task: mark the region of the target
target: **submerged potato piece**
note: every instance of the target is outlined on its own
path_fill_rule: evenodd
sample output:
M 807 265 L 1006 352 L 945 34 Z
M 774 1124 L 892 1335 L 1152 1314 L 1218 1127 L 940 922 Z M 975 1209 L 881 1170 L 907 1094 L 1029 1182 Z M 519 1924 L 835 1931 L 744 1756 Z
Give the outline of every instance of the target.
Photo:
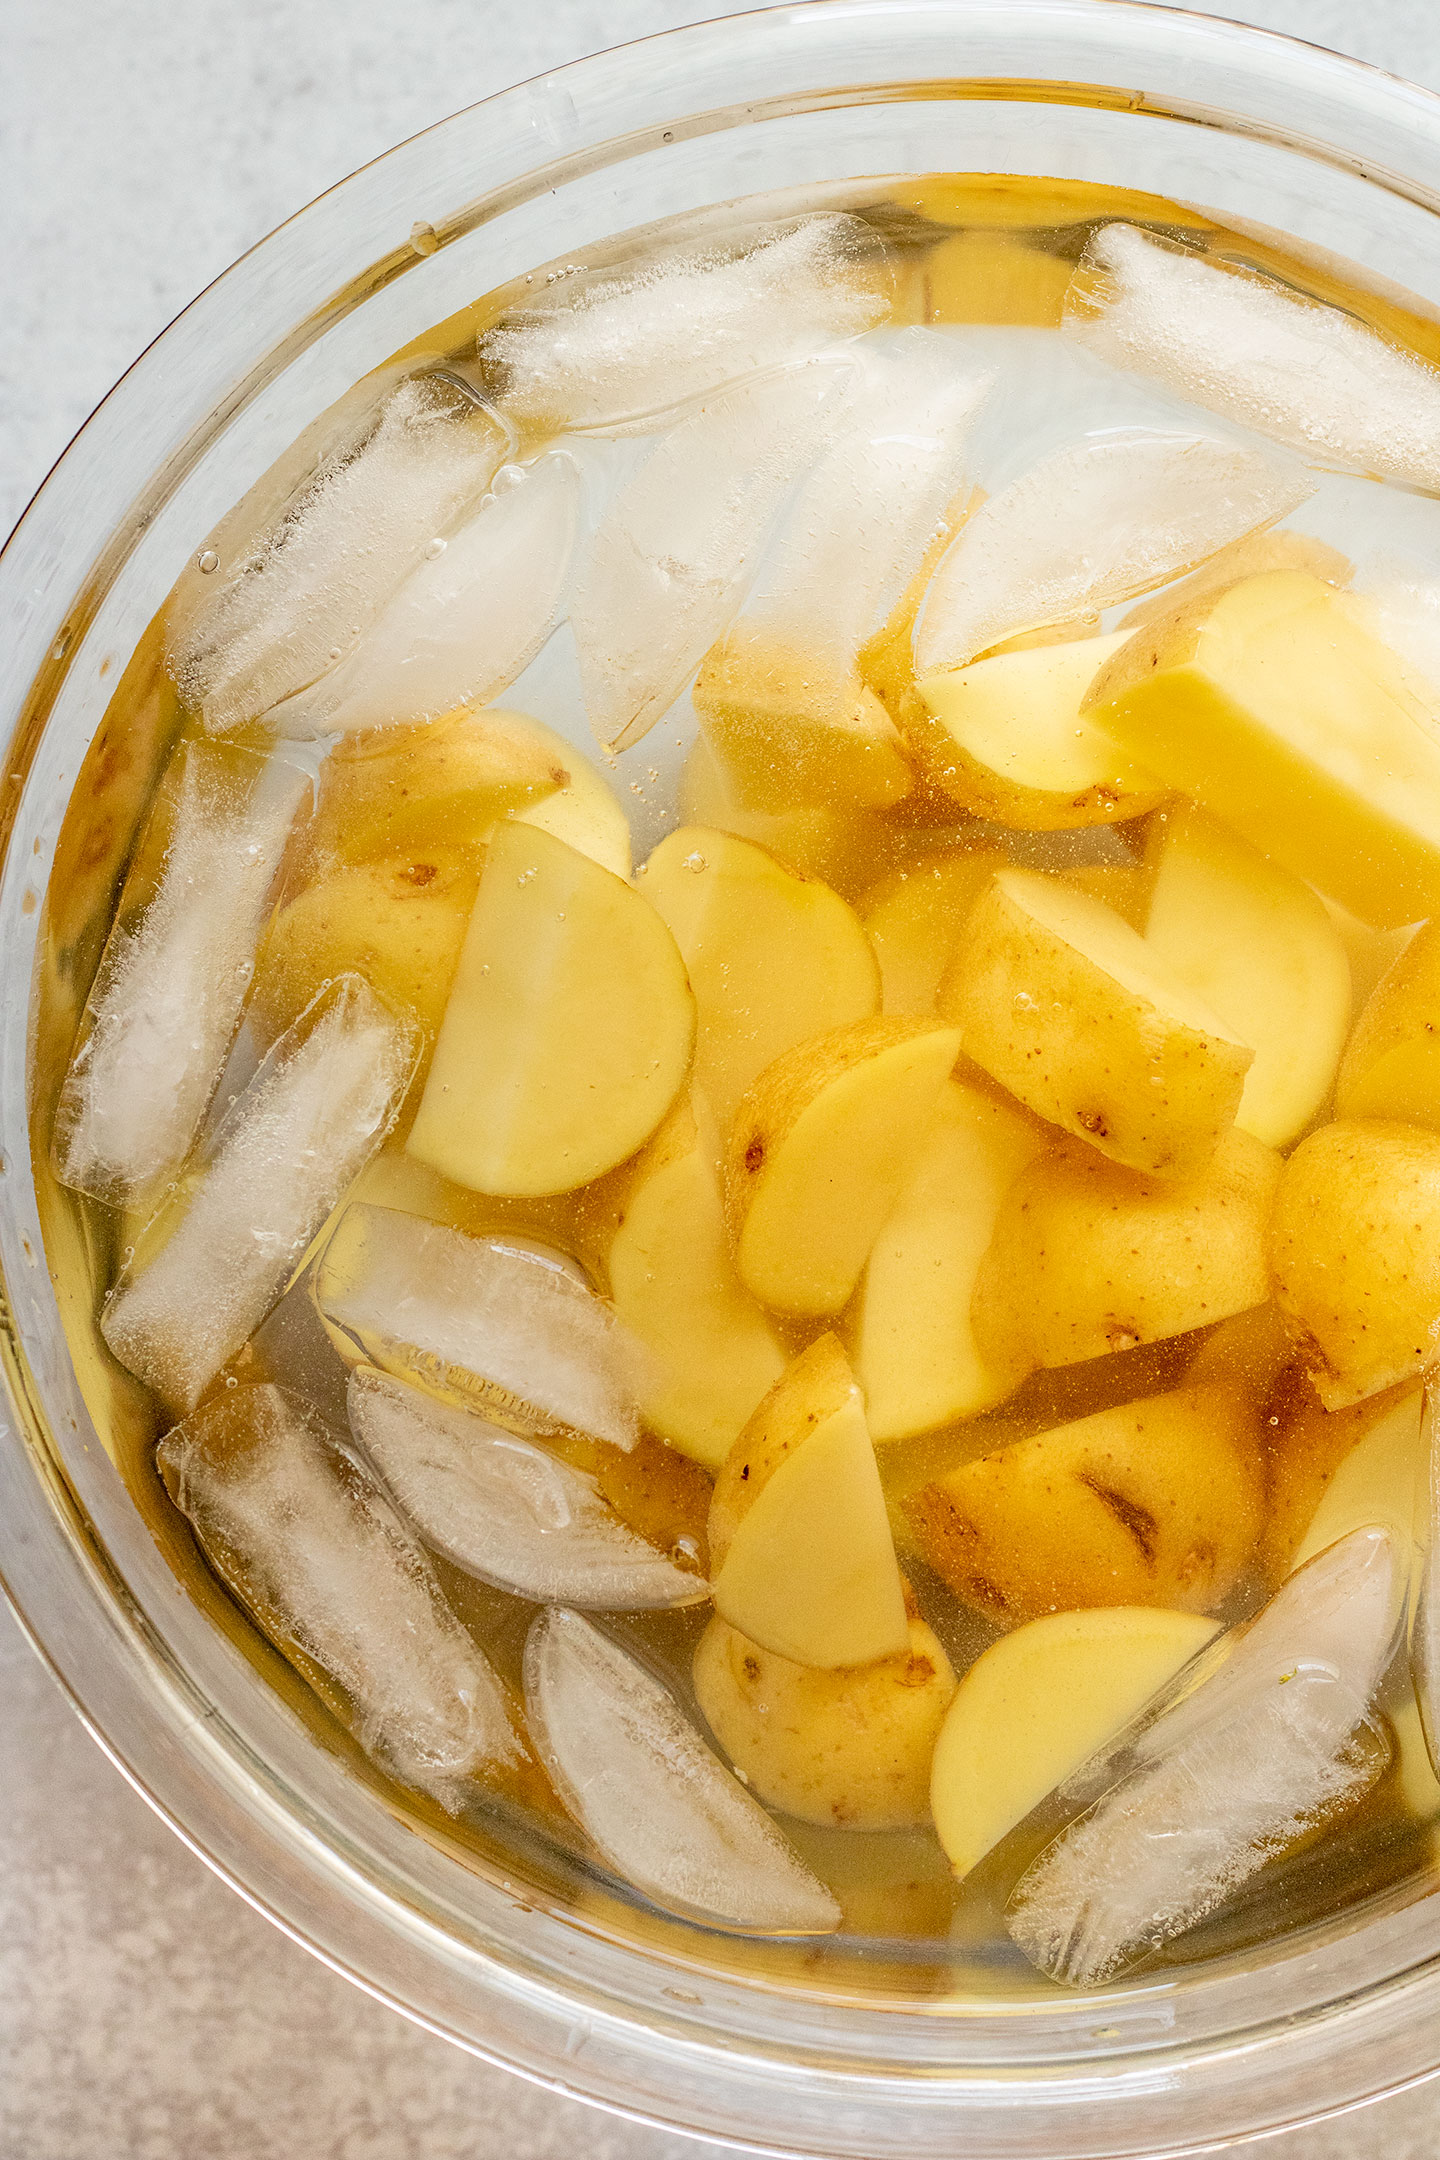
M 711 1620 L 696 1649 L 692 1676 L 696 1699 L 718 1743 L 758 1799 L 804 1821 L 859 1830 L 897 1829 L 927 1822 L 931 1753 L 957 1685 L 949 1660 L 933 1633 L 918 1616 L 908 1621 L 909 1646 L 900 1654 L 865 1665 L 829 1670 L 800 1665 L 766 1651 L 717 1616 Z
M 1423 924 L 1385 971 L 1360 1013 L 1341 1062 L 1336 1084 L 1336 1111 L 1341 1118 L 1387 1119 L 1440 1130 L 1440 921 Z
M 879 1002 L 879 975 L 868 941 L 853 911 L 826 884 L 789 868 L 762 846 L 712 828 L 681 825 L 659 844 L 639 874 L 638 888 L 670 929 L 687 970 L 697 1009 L 695 1078 L 726 1134 L 741 1100 L 761 1072 L 792 1045 L 875 1013 Z
M 679 815 L 685 824 L 716 829 L 765 846 L 789 868 L 823 881 L 849 901 L 861 894 L 896 857 L 896 838 L 881 813 L 856 807 L 798 806 L 774 813 L 746 810 L 735 801 L 707 740 L 701 734 L 692 745 L 681 773 L 678 795 Z
M 1046 1153 L 1019 1176 L 1000 1203 L 992 1243 L 979 1268 L 972 1316 L 979 1343 L 998 1361 L 1008 1357 L 1023 1370 L 1095 1358 L 1196 1329 L 1264 1303 L 1269 1293 L 1265 1230 L 1282 1168 L 1280 1156 L 1233 1128 L 1204 1172 L 1187 1180 L 1157 1179 L 1121 1167 L 1074 1143 Z
M 920 1021 L 868 1020 L 798 1045 L 767 1067 L 741 1105 L 731 1130 L 726 1167 L 726 1212 L 741 1277 L 754 1294 L 774 1310 L 798 1316 L 837 1314 L 854 1289 L 872 1247 L 925 1141 L 932 1114 L 959 1053 L 960 1032 Z
M 845 1330 L 857 1377 L 865 1393 L 870 1431 L 875 1442 L 902 1438 L 978 1412 L 1004 1399 L 1034 1362 L 1003 1347 L 993 1352 L 979 1342 L 971 1322 L 972 1296 L 1006 1193 L 1046 1141 L 1044 1127 L 995 1094 L 952 1078 L 943 1089 L 923 1148 L 871 1251 Z
M 685 1079 L 694 1036 L 694 1004 L 675 942 L 659 916 L 633 888 L 551 835 L 506 821 L 494 831 L 430 1074 L 408 1142 L 409 1152 L 454 1180 L 484 1192 L 521 1196 L 573 1190 L 626 1159 L 657 1127 Z
M 554 794 L 569 781 L 568 764 L 529 731 L 529 722 L 501 711 L 472 712 L 461 709 L 429 722 L 357 731 L 341 737 L 321 764 L 315 817 L 306 840 L 312 858 L 353 863 L 415 851 L 478 848 L 496 818 Z
M 1052 1613 L 1023 1625 L 990 1646 L 964 1675 L 935 1746 L 931 1776 L 931 1802 L 936 1829 L 957 1877 L 963 1877 L 1050 1793 L 1128 1724 L 1218 1632 L 1218 1622 L 1190 1613 L 1134 1605 Z
M 1394 927 L 1440 912 L 1440 696 L 1382 643 L 1364 603 L 1304 571 L 1282 570 L 1244 579 L 1220 594 L 1205 593 L 1138 631 L 1108 664 L 1086 695 L 1085 714 L 1128 754 L 1371 924 Z
M 636 1162 L 607 1261 L 611 1292 L 618 1316 L 650 1352 L 658 1371 L 640 1406 L 646 1422 L 682 1453 L 713 1469 L 719 1466 L 757 1405 L 785 1369 L 786 1354 L 767 1317 L 736 1273 L 724 1220 L 718 1138 L 703 1099 L 679 1103 Z
M 334 867 L 320 875 L 277 912 L 261 945 L 249 1010 L 265 1041 L 273 1041 L 296 1019 L 329 980 L 348 972 L 360 973 L 386 1001 L 413 1012 L 433 1039 L 443 1018 L 478 885 L 478 871 L 461 851 L 432 849 L 420 854 Z
M 1236 1116 L 1237 1126 L 1274 1148 L 1287 1145 L 1309 1124 L 1329 1094 L 1349 1024 L 1352 988 L 1346 950 L 1319 896 L 1302 880 L 1198 809 L 1182 805 L 1157 818 L 1154 879 L 1145 935 L 1149 947 L 1255 1051 Z
M 999 849 L 954 847 L 930 852 L 891 872 L 862 897 L 857 910 L 873 947 L 881 974 L 881 1011 L 888 1017 L 934 1012 L 939 988 L 968 912 L 991 875 L 1006 865 Z
M 856 675 L 840 673 L 826 657 L 747 633 L 742 623 L 709 651 L 692 690 L 692 702 L 731 795 L 743 808 L 776 814 L 800 805 L 883 807 L 903 799 L 913 789 L 914 773 L 902 739 L 878 697 Z
M 1365 1526 L 1354 1518 L 1346 1496 L 1357 1491 L 1354 1477 L 1347 1477 L 1334 1508 L 1328 1498 L 1341 1473 L 1369 1436 L 1409 1429 L 1418 1447 L 1421 1392 L 1418 1387 L 1396 1389 L 1338 1411 L 1326 1411 L 1308 1386 L 1300 1386 L 1279 1404 L 1275 1422 L 1266 1428 L 1267 1519 L 1260 1549 L 1266 1582 L 1275 1589 L 1292 1570 L 1304 1545 L 1307 1559 L 1324 1547 L 1311 1536 L 1312 1528 L 1346 1517 L 1345 1529 Z M 1393 1520 L 1393 1509 L 1389 1506 L 1376 1520 Z
M 1237 1314 L 1207 1332 L 1194 1356 L 1187 1363 L 1185 1379 L 1192 1386 L 1219 1381 L 1241 1389 L 1257 1412 L 1268 1411 L 1284 1377 L 1295 1368 L 1295 1348 L 1292 1330 L 1274 1302 L 1267 1302 Z
M 1440 1354 L 1440 1134 L 1395 1122 L 1347 1120 L 1326 1125 L 1303 1141 L 1284 1167 L 1270 1228 L 1269 1245 L 1277 1302 L 1301 1331 L 1301 1350 L 1323 1404 L 1334 1411 L 1424 1372 Z
M 1148 910 L 1151 878 L 1147 867 L 1142 862 L 1110 861 L 1105 863 L 1075 865 L 1062 872 L 1065 880 L 1111 908 L 1135 929 L 1143 933 Z
M 1166 1606 L 1202 1612 L 1221 1604 L 1247 1564 L 1261 1526 L 1263 1485 L 1249 1407 L 1234 1389 L 1184 1388 L 1095 1414 L 973 1460 L 909 1497 L 906 1507 L 920 1553 L 968 1605 L 1008 1626 L 1063 1609 L 1116 1605 Z
M 1009 869 L 997 875 L 975 905 L 942 985 L 939 1012 L 961 1026 L 966 1053 L 1032 1110 L 1133 1169 L 1180 1178 L 1203 1170 L 1232 1122 L 1253 1053 L 1112 909 L 1057 878 Z
M 1422 1431 L 1422 1394 L 1419 1389 L 1409 1392 L 1363 1433 L 1334 1471 L 1289 1563 L 1290 1573 L 1352 1532 L 1377 1524 L 1390 1528 L 1407 1550 L 1419 1531 L 1428 1531 L 1428 1451 Z
M 1168 786 L 1116 751 L 1112 738 L 1080 715 L 1081 700 L 1097 672 L 1126 639 L 1119 634 L 999 653 L 962 667 L 921 678 L 904 709 L 903 724 L 927 778 L 971 811 L 1011 827 L 1045 832 L 1115 822 L 1144 814 L 1166 798 Z
M 710 1540 L 716 1612 L 763 1648 L 799 1664 L 824 1668 L 861 1665 L 903 1653 L 909 1640 L 905 1596 L 861 1395 L 833 1338 L 822 1338 L 791 1367 L 759 1409 L 722 1466 L 710 1515 Z
M 554 790 L 509 813 L 514 820 L 548 832 L 618 876 L 628 879 L 631 873 L 631 837 L 628 819 L 621 802 L 586 753 L 531 716 L 490 710 L 486 718 L 505 721 L 508 732 L 534 746 L 538 755 L 567 775 Z
M 1353 565 L 1342 553 L 1311 535 L 1285 528 L 1273 528 L 1232 541 L 1188 576 L 1134 603 L 1121 619 L 1120 629 L 1127 634 L 1140 627 L 1169 618 L 1180 605 L 1219 594 L 1240 580 L 1275 570 L 1302 570 L 1335 587 L 1347 586 L 1353 575 Z
M 698 1465 L 654 1435 L 644 1432 L 635 1446 L 627 1451 L 602 1442 L 593 1449 L 593 1472 L 600 1493 L 627 1526 L 680 1563 L 705 1574 L 707 1566 L 707 1519 L 711 1497 L 711 1481 Z

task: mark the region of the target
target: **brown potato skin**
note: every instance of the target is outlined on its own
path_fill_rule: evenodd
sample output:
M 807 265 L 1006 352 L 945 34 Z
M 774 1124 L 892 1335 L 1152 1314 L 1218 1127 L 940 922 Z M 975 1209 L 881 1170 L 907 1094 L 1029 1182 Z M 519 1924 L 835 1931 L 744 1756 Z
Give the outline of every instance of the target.
M 1277 1302 L 1300 1333 L 1302 1353 L 1322 1402 L 1333 1412 L 1421 1374 L 1440 1356 L 1440 1133 L 1385 1120 L 1340 1120 L 1320 1128 L 1300 1144 L 1285 1164 L 1267 1239 Z
M 1222 1385 L 1182 1389 L 1100 1412 L 975 1459 L 920 1490 L 903 1503 L 919 1552 L 965 1603 L 1001 1625 L 1012 1626 L 1054 1611 L 1113 1605 L 1150 1605 L 1205 1612 L 1222 1605 L 1251 1559 L 1263 1520 L 1263 1466 L 1251 1408 L 1239 1391 Z

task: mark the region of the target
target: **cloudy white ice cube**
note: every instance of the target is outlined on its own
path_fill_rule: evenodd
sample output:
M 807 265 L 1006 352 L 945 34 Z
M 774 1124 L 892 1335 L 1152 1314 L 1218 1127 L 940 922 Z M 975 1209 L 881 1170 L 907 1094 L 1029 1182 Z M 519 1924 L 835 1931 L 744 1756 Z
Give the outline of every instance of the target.
M 523 1438 L 366 1366 L 353 1372 L 348 1388 L 348 1413 L 352 1431 L 397 1503 L 428 1545 L 483 1581 L 535 1602 L 611 1611 L 664 1609 L 693 1604 L 709 1596 L 704 1579 L 679 1567 L 622 1522 L 600 1493 L 595 1479 Z
M 1428 490 L 1440 490 L 1440 374 L 1338 308 L 1312 301 L 1251 270 L 1208 263 L 1198 255 L 1119 222 L 1102 227 L 1091 242 L 1066 301 L 1065 329 L 1116 365 L 1147 374 L 1195 403 L 1291 446 L 1316 463 L 1372 473 Z
M 1288 458 L 1216 436 L 1143 429 L 1119 429 L 1078 440 L 1044 457 L 968 518 L 942 560 L 927 592 L 914 637 L 917 674 L 964 666 L 980 652 L 1021 633 L 1089 615 L 1175 578 L 1226 545 L 1281 518 L 1313 491 L 1309 478 Z
M 589 544 L 569 610 L 586 710 L 597 740 L 612 751 L 638 741 L 675 702 L 710 646 L 729 627 L 755 574 L 767 535 L 791 487 L 841 421 L 854 370 L 847 365 L 811 362 L 720 395 L 663 437 L 632 479 L 619 491 Z
M 770 231 L 737 255 L 712 250 L 663 256 L 633 272 L 585 285 L 563 279 L 552 299 L 482 334 L 480 356 L 500 381 L 505 409 L 522 421 L 583 429 L 644 426 L 724 385 L 788 362 L 872 328 L 888 313 L 890 278 L 871 230 L 855 218 L 839 213 L 810 216 L 782 232 Z
M 369 1361 L 402 1376 L 413 1375 L 458 1403 L 526 1436 L 574 1432 L 630 1449 L 638 1439 L 637 1394 L 644 1372 L 643 1354 L 608 1306 L 589 1289 L 579 1271 L 561 1256 L 510 1237 L 479 1238 L 400 1211 L 355 1201 L 343 1213 L 316 1270 L 315 1295 L 322 1316 Z
M 266 724 L 283 737 L 308 737 L 433 718 L 463 705 L 479 706 L 501 695 L 538 652 L 553 624 L 569 570 L 579 514 L 581 481 L 577 465 L 563 453 L 501 468 L 480 508 L 447 537 L 437 538 L 348 659 L 315 684 L 269 711 Z
M 242 726 L 321 678 L 349 654 L 427 549 L 489 485 L 509 442 L 500 425 L 438 376 L 417 376 L 401 384 L 386 400 L 372 433 L 353 454 L 325 464 L 287 513 L 201 588 L 170 629 L 170 664 L 182 694 L 214 732 Z
M 139 1263 L 124 1274 L 101 1314 L 101 1333 L 116 1357 L 166 1401 L 188 1411 L 265 1317 L 315 1235 L 381 1142 L 400 1105 L 418 1054 L 417 1028 L 382 1004 L 361 977 L 345 974 L 326 987 L 278 1042 L 222 1119 L 194 1174 L 142 1239 Z
M 766 1814 L 703 1742 L 663 1685 L 609 1635 L 576 1611 L 551 1607 L 535 1621 L 527 1641 L 524 1665 L 525 1700 L 533 1740 L 563 1800 L 616 1872 L 659 1905 L 739 1930 L 785 1935 L 833 1932 L 841 1920 L 840 1908 Z
M 312 1408 L 287 1390 L 268 1384 L 224 1393 L 160 1441 L 157 1461 L 172 1497 L 189 1519 L 212 1566 L 265 1632 L 320 1691 L 382 1768 L 456 1810 L 468 1780 L 518 1761 L 522 1752 L 499 1679 L 445 1601 L 428 1560 L 371 1473 L 336 1443 Z
M 1078 1987 L 1095 1986 L 1119 1974 L 1209 1914 L 1305 1832 L 1352 1807 L 1384 1771 L 1391 1751 L 1370 1705 L 1396 1649 L 1410 1561 L 1388 1529 L 1355 1531 L 1296 1572 L 1224 1655 L 1206 1664 L 1206 1678 L 1120 1747 L 1105 1750 L 1104 1768 L 1121 1774 L 1027 1869 L 1012 1898 L 1007 1925 L 1020 1948 L 1048 1975 Z M 1080 1790 L 1096 1781 L 1089 1765 L 1075 1783 Z
M 213 1094 L 241 1016 L 268 899 L 294 820 L 312 791 L 308 775 L 281 760 L 194 742 L 184 749 L 169 835 L 155 891 L 135 910 L 122 909 L 102 957 L 80 1037 L 57 1107 L 53 1153 L 60 1182 L 119 1207 L 152 1198 L 185 1158 Z

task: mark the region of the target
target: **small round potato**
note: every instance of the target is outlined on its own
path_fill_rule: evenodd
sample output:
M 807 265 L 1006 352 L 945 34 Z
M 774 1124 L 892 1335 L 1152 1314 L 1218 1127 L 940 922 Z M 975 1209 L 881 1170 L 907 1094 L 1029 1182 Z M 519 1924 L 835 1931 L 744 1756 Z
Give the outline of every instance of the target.
M 710 1622 L 695 1654 L 693 1676 L 697 1698 L 720 1746 L 760 1799 L 805 1821 L 862 1830 L 896 1829 L 928 1822 L 930 1768 L 934 1745 L 958 1683 L 943 1648 L 921 1618 L 910 1618 L 908 1653 L 867 1665 L 825 1670 L 799 1665 L 765 1651 L 717 1616 Z

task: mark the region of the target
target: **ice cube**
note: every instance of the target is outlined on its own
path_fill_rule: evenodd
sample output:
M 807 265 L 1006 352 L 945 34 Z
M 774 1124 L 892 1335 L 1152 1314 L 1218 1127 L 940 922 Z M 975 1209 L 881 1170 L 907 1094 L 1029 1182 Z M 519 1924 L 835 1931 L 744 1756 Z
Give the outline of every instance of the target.
M 397 1210 L 356 1201 L 346 1208 L 315 1272 L 315 1297 L 323 1318 L 371 1364 L 419 1383 L 521 1435 L 580 1434 L 631 1449 L 638 1438 L 636 1399 L 644 1377 L 643 1353 L 571 1262 L 543 1248 L 509 1236 L 479 1238 Z
M 660 1905 L 723 1927 L 769 1934 L 825 1934 L 840 1925 L 840 1908 L 765 1813 L 706 1746 L 660 1681 L 593 1623 L 574 1611 L 551 1607 L 535 1621 L 527 1641 L 524 1665 L 525 1699 L 534 1741 L 562 1799 L 616 1872 Z
M 960 344 L 940 332 L 912 327 L 871 353 L 862 347 L 861 376 L 848 411 L 824 455 L 800 486 L 735 633 L 798 646 L 840 670 L 849 670 L 862 644 L 880 627 L 912 577 L 965 478 L 965 452 L 972 422 L 994 379 L 978 369 Z
M 312 785 L 297 767 L 248 752 L 193 742 L 181 752 L 180 779 L 158 884 L 137 908 L 123 907 L 105 947 L 55 1117 L 54 1160 L 60 1182 L 119 1207 L 150 1200 L 185 1158 L 212 1096 L 239 1021 L 268 899 L 292 824 Z
M 1426 1517 L 1423 1526 L 1423 1550 L 1419 1557 L 1416 1611 L 1411 1640 L 1411 1673 L 1426 1746 L 1432 1766 L 1440 1778 L 1440 1404 L 1434 1387 L 1426 1387 L 1422 1415 L 1422 1438 L 1427 1452 Z
M 1218 437 L 1144 429 L 1120 429 L 1079 440 L 1042 459 L 968 519 L 943 558 L 925 598 L 915 635 L 916 670 L 921 675 L 965 665 L 977 655 L 1012 636 L 1093 613 L 1172 579 L 1225 546 L 1289 513 L 1312 492 L 1312 483 L 1289 459 Z
M 397 1503 L 428 1544 L 480 1579 L 531 1601 L 613 1611 L 669 1608 L 701 1602 L 710 1594 L 703 1578 L 682 1569 L 626 1526 L 600 1494 L 595 1479 L 547 1452 L 465 1410 L 456 1409 L 366 1366 L 352 1373 L 347 1396 L 350 1427 Z
M 263 1385 L 224 1393 L 161 1440 L 156 1457 L 171 1497 L 188 1518 L 211 1565 L 257 1623 L 387 1772 L 458 1810 L 467 1780 L 519 1761 L 522 1754 L 501 1682 L 445 1601 L 426 1556 L 369 1470 L 334 1440 L 309 1404 L 279 1386 Z
M 479 510 L 421 560 L 346 661 L 315 684 L 267 712 L 266 722 L 278 735 L 307 737 L 437 717 L 461 705 L 480 706 L 506 690 L 539 650 L 552 625 L 569 569 L 579 512 L 580 472 L 569 456 L 549 453 L 530 464 L 502 466 Z
M 263 532 L 232 565 L 204 585 L 170 627 L 169 663 L 182 694 L 215 732 L 243 725 L 317 680 L 345 658 L 428 548 L 489 485 L 509 441 L 500 424 L 439 376 L 417 376 L 401 384 L 385 402 L 374 430 L 355 452 L 324 464 L 283 518 Z
M 116 1358 L 166 1400 L 188 1410 L 266 1316 L 319 1229 L 393 1123 L 419 1054 L 418 1029 L 383 1005 L 359 975 L 343 975 L 327 986 L 274 1046 L 243 1093 L 232 1103 L 186 1181 L 143 1234 L 138 1258 L 121 1278 L 102 1313 L 101 1332 Z
M 1049 1976 L 1081 1988 L 1097 1985 L 1136 1964 L 1212 1911 L 1296 1839 L 1353 1806 L 1386 1769 L 1391 1748 L 1369 1706 L 1394 1654 L 1403 1617 L 1409 1562 L 1388 1529 L 1357 1530 L 1295 1572 L 1259 1617 L 1220 1656 L 1208 1652 L 1161 1708 L 1084 1769 L 1061 1794 L 1070 1799 L 1102 1782 L 1102 1795 L 1025 1871 L 1011 1900 L 1007 1925 L 1020 1948 Z
M 1092 240 L 1067 297 L 1064 328 L 1115 364 L 1148 374 L 1192 401 L 1291 446 L 1318 464 L 1376 474 L 1431 490 L 1440 489 L 1440 374 L 1342 311 L 1301 296 L 1253 270 L 1209 263 L 1193 253 L 1118 222 L 1104 227 Z
M 586 709 L 597 740 L 612 751 L 639 740 L 674 703 L 710 645 L 727 629 L 754 575 L 767 532 L 794 480 L 820 449 L 841 416 L 852 367 L 812 362 L 728 392 L 670 431 L 617 495 L 595 534 L 580 572 L 570 612 Z
M 777 366 L 869 329 L 889 313 L 891 279 L 873 232 L 852 216 L 824 213 L 762 238 L 740 254 L 696 253 L 667 256 L 628 276 L 563 290 L 559 302 L 523 313 L 481 335 L 480 357 L 504 379 L 504 408 L 522 420 L 583 429 L 634 427 L 736 380 Z

